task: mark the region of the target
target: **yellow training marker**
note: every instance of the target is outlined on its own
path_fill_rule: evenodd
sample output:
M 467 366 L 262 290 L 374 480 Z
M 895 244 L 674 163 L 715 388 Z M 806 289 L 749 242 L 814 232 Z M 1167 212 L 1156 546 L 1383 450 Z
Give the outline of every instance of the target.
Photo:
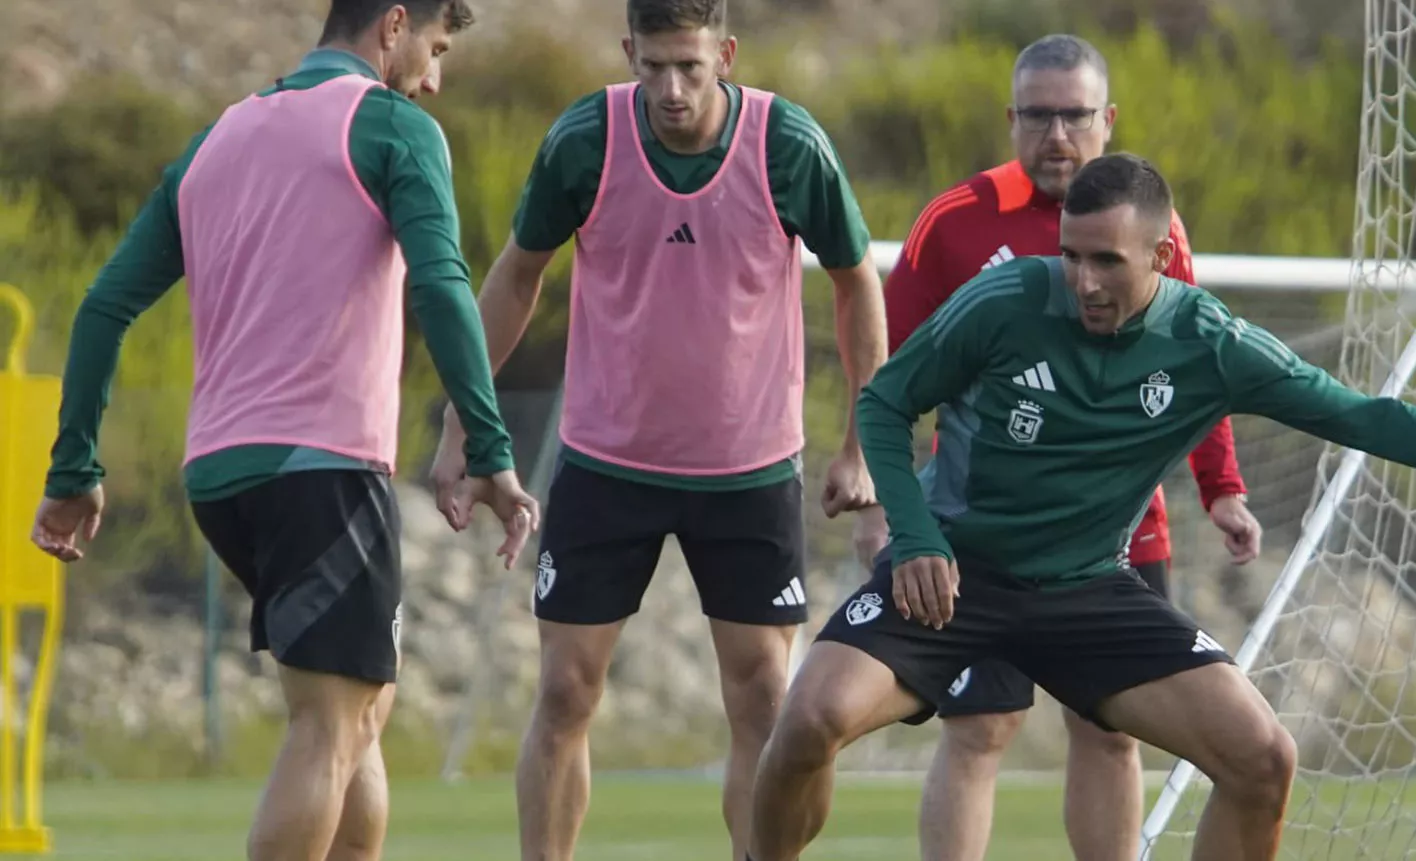
M 29 540 L 34 512 L 42 494 L 52 440 L 56 433 L 62 381 L 53 377 L 29 377 L 24 373 L 24 358 L 34 320 L 30 301 L 16 288 L 0 282 L 0 306 L 10 307 L 15 320 L 13 337 L 0 365 L 0 854 L 49 853 L 52 848 L 51 831 L 41 824 L 41 784 L 46 723 L 63 610 L 62 563 L 37 549 Z M 43 635 L 30 689 L 29 706 L 21 722 L 15 674 L 21 612 L 40 611 L 44 617 Z M 17 763 L 17 730 L 24 731 L 23 758 Z

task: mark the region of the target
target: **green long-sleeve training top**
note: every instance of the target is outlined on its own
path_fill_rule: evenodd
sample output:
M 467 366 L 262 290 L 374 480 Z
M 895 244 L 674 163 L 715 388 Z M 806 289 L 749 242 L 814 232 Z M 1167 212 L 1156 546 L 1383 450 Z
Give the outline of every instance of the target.
M 1416 409 L 1398 399 L 1363 395 L 1301 359 L 1269 332 L 1231 314 L 1221 301 L 1203 290 L 1163 277 L 1152 304 L 1113 335 L 1090 335 L 1079 322 L 1077 301 L 1064 279 L 1060 258 L 1033 257 L 987 270 L 958 290 L 885 364 L 859 398 L 858 415 L 863 448 L 890 526 L 895 565 L 921 556 L 965 556 L 991 563 L 1017 577 L 1060 584 L 1110 573 L 1126 562 L 1127 543 L 1158 483 L 1225 414 L 1256 414 L 1330 441 L 1408 465 L 1416 465 Z M 913 471 L 912 429 L 919 415 L 937 412 L 939 451 L 917 476 Z

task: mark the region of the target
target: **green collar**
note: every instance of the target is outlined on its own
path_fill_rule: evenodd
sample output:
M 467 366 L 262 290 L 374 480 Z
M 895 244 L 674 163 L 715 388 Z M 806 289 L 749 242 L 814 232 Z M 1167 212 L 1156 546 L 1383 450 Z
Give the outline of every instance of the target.
M 380 77 L 372 65 L 365 59 L 347 50 L 337 48 L 319 47 L 307 53 L 298 67 L 297 72 L 334 69 L 350 74 L 360 74 L 378 81 Z
M 725 90 L 729 99 L 728 115 L 716 147 L 724 152 L 730 147 L 737 123 L 742 99 L 740 90 L 730 82 L 720 81 L 719 85 Z M 672 152 L 662 145 L 654 134 L 649 121 L 642 88 L 635 88 L 635 108 L 641 143 L 645 147 L 653 145 L 666 154 L 690 158 L 694 157 Z

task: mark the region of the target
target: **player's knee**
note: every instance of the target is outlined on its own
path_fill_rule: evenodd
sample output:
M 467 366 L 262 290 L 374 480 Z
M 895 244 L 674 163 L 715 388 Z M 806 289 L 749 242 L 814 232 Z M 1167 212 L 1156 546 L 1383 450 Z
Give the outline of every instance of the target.
M 1125 733 L 1108 731 L 1068 709 L 1063 713 L 1069 736 L 1069 744 L 1072 751 L 1087 756 L 1102 757 L 1127 763 L 1139 758 L 1139 745 L 1135 739 Z
M 1219 766 L 1210 777 L 1228 797 L 1253 807 L 1281 811 L 1287 802 L 1297 764 L 1297 748 L 1292 736 L 1274 717 L 1251 726 L 1248 732 L 1235 732 L 1219 762 Z
M 1000 759 L 1021 727 L 1027 712 L 1019 711 L 999 714 L 973 715 L 951 718 L 946 721 L 945 745 L 951 759 L 977 760 L 982 759 Z
M 582 667 L 572 664 L 551 668 L 544 668 L 538 692 L 536 714 L 539 724 L 557 734 L 583 732 L 587 730 L 603 693 L 603 680 Z
M 845 743 L 850 732 L 851 720 L 840 697 L 818 696 L 805 696 L 789 699 L 772 735 L 776 759 L 791 770 L 812 770 L 830 762 Z
M 759 659 L 722 667 L 721 680 L 726 717 L 734 733 L 758 735 L 765 739 L 772 729 L 783 702 L 787 685 L 787 669 L 785 663 L 770 655 L 762 655 Z

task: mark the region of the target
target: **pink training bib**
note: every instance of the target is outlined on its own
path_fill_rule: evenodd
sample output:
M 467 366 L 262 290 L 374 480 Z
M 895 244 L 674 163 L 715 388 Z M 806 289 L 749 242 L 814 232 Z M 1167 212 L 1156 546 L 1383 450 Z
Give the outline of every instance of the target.
M 198 151 L 179 188 L 179 214 L 195 340 L 195 382 L 189 418 L 186 461 L 231 446 L 262 443 L 308 446 L 392 466 L 396 456 L 403 326 L 402 292 L 406 266 L 387 221 L 358 181 L 347 145 L 354 115 L 368 89 L 380 83 L 352 73 L 311 88 L 250 97 L 226 110 Z
M 800 253 L 797 240 L 784 234 L 770 193 L 766 168 L 766 131 L 772 94 L 744 87 L 741 112 L 726 159 L 713 180 L 694 194 L 676 194 L 659 182 L 642 149 L 632 82 L 608 88 L 607 150 L 597 201 L 576 239 L 562 430 L 564 443 L 592 457 L 631 468 L 685 475 L 731 474 L 761 468 L 791 456 L 803 447 L 802 404 L 804 391 Z

